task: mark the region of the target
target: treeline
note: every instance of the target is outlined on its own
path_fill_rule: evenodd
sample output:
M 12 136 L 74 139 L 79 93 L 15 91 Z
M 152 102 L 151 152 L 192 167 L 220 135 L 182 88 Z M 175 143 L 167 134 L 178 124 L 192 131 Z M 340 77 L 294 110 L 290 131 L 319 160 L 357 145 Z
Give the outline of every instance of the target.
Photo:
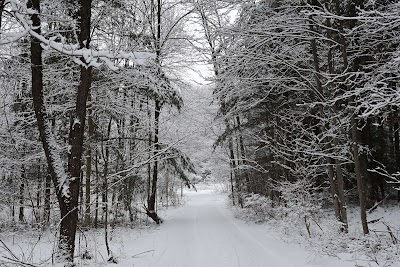
M 304 198 L 297 193 L 303 191 L 310 203 L 321 203 L 321 194 L 330 193 L 328 199 L 343 232 L 348 232 L 347 206 L 356 202 L 361 207 L 361 222 L 364 234 L 368 234 L 367 210 L 375 208 L 381 201 L 391 199 L 400 200 L 399 190 L 400 158 L 399 125 L 399 26 L 400 3 L 396 1 L 372 1 L 354 0 L 306 1 L 264 0 L 260 1 L 240 3 L 236 21 L 230 26 L 211 30 L 209 52 L 214 68 L 216 86 L 214 94 L 220 106 L 218 117 L 225 122 L 225 130 L 215 144 L 227 147 L 231 165 L 232 200 L 235 205 L 243 205 L 243 198 L 251 192 L 267 196 L 276 204 L 290 203 L 287 198 L 292 197 L 294 203 Z M 219 13 L 204 9 L 203 27 L 213 29 L 214 23 L 227 9 L 221 8 Z

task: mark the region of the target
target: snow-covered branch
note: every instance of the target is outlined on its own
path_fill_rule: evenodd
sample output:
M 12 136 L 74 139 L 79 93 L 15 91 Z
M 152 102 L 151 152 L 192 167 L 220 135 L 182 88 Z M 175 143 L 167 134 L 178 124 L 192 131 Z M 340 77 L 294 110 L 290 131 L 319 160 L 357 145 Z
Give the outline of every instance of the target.
M 87 67 L 100 67 L 103 63 L 112 70 L 116 70 L 119 68 L 116 60 L 126 59 L 131 61 L 136 65 L 149 65 L 153 64 L 156 56 L 155 53 L 144 51 L 130 52 L 106 50 L 99 50 L 92 48 L 81 47 L 79 43 L 72 44 L 68 43 L 63 36 L 59 35 L 48 37 L 42 34 L 36 32 L 29 17 L 37 11 L 27 8 L 26 4 L 20 2 L 16 0 L 7 0 L 4 4 L 9 4 L 10 8 L 9 11 L 20 24 L 22 30 L 18 32 L 1 32 L 2 39 L 0 39 L 0 45 L 8 44 L 30 35 L 40 41 L 43 49 L 47 50 L 52 49 L 62 54 L 73 57 L 73 61 L 79 65 Z

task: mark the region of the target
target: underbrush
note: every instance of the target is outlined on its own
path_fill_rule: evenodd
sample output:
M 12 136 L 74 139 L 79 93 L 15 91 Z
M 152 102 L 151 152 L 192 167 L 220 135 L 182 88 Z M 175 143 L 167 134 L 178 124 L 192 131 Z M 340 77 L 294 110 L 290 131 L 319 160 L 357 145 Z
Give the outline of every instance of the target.
M 265 223 L 280 232 L 283 240 L 291 243 L 296 242 L 307 248 L 314 257 L 326 255 L 354 262 L 357 267 L 388 266 L 400 266 L 400 225 L 399 221 L 400 207 L 396 204 L 389 204 L 372 212 L 368 217 L 370 231 L 370 235 L 363 235 L 358 207 L 348 207 L 349 232 L 344 234 L 341 230 L 340 223 L 335 219 L 333 210 L 322 208 L 321 204 L 325 201 L 317 192 L 300 181 L 296 184 L 282 186 L 280 203 L 273 202 L 270 198 L 257 194 L 251 194 L 243 196 L 243 208 L 233 207 L 235 216 L 243 220 L 258 223 Z
M 65 266 L 57 256 L 59 235 L 59 225 L 56 214 L 46 226 L 42 223 L 15 222 L 4 220 L 0 227 L 0 266 L 34 266 L 38 267 L 51 266 Z M 115 261 L 126 256 L 124 246 L 128 240 L 137 238 L 142 232 L 157 227 L 141 209 L 133 209 L 134 213 L 131 221 L 127 211 L 122 213 L 115 209 L 110 209 L 109 216 L 107 234 L 112 257 Z M 104 265 L 108 262 L 109 258 L 105 244 L 105 233 L 103 216 L 101 208 L 99 211 L 99 220 L 95 227 L 93 221 L 90 228 L 79 222 L 76 237 L 75 257 L 74 261 L 77 266 L 84 266 L 89 264 Z M 161 202 L 158 211 L 162 217 L 165 213 L 166 205 Z M 169 208 L 178 207 L 182 202 L 181 200 L 178 204 L 170 203 Z M 81 222 L 85 221 L 81 217 Z

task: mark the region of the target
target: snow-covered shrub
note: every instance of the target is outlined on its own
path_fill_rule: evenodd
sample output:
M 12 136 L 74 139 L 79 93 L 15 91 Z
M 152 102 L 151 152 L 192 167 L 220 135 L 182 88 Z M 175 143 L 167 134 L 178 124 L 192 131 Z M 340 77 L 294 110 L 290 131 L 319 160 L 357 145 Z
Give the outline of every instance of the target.
M 390 217 L 390 212 L 378 209 L 374 214 L 369 214 L 370 220 L 369 226 L 370 234 L 364 236 L 359 221 L 359 208 L 352 207 L 348 209 L 349 231 L 347 234 L 339 231 L 339 222 L 335 220 L 333 211 L 325 213 L 320 224 L 322 229 L 321 233 L 310 238 L 305 238 L 307 249 L 316 255 L 328 255 L 347 259 L 356 262 L 356 266 L 400 266 L 400 259 L 399 255 L 400 247 L 399 241 L 400 235 L 400 229 L 398 225 L 396 216 Z
M 281 226 L 289 229 L 283 229 L 289 232 L 291 227 L 299 228 L 300 225 L 305 226 L 301 228 L 307 232 L 301 231 L 302 234 L 307 234 L 310 238 L 316 232 L 321 231 L 318 222 L 322 213 L 321 200 L 317 188 L 315 188 L 311 182 L 303 179 L 293 182 L 283 181 L 277 188 L 280 193 L 282 204 L 277 207 L 275 212 L 278 218 L 284 222 Z
M 269 219 L 274 217 L 273 213 L 272 202 L 269 197 L 265 197 L 259 194 L 255 194 L 253 193 L 249 195 L 244 197 L 243 202 L 243 208 L 246 209 L 246 214 L 247 220 L 258 222 L 263 222 Z
M 295 242 L 303 245 L 315 256 L 327 255 L 353 261 L 358 266 L 400 266 L 400 230 L 398 222 L 398 206 L 392 207 L 379 208 L 368 214 L 370 234 L 364 236 L 359 219 L 360 212 L 358 207 L 348 207 L 349 232 L 345 233 L 341 231 L 340 223 L 336 218 L 332 208 L 323 208 L 324 203 L 329 202 L 329 195 L 327 189 L 314 188 L 312 181 L 304 180 L 293 182 L 283 181 L 275 189 L 279 194 L 279 201 L 273 202 L 269 197 L 258 194 L 250 194 L 243 196 L 243 208 L 235 207 L 235 215 L 243 220 L 257 222 L 266 222 L 282 233 L 281 238 L 286 241 L 291 243 Z
M 350 233 L 356 237 L 348 242 L 348 248 L 347 252 L 351 254 L 353 259 L 360 262 L 372 262 L 376 264 L 376 266 L 400 266 L 400 255 L 399 257 L 400 249 L 400 230 L 396 216 L 391 217 L 385 210 L 382 209 L 377 211 L 375 215 L 370 215 L 370 217 L 379 217 L 379 219 L 374 220 L 369 225 L 370 235 L 355 235 L 358 233 Z
M 299 225 L 303 225 L 303 228 L 309 237 L 312 233 L 311 225 L 319 227 L 318 221 L 322 212 L 322 202 L 317 189 L 313 187 L 312 183 L 306 180 L 301 180 L 294 182 L 282 181 L 278 187 L 276 188 L 279 193 L 280 197 L 279 203 L 273 202 L 269 197 L 253 193 L 243 196 L 243 209 L 236 209 L 236 216 L 249 221 L 260 222 L 268 221 L 272 220 L 278 222 L 285 232 L 290 231 L 289 227 L 298 229 Z

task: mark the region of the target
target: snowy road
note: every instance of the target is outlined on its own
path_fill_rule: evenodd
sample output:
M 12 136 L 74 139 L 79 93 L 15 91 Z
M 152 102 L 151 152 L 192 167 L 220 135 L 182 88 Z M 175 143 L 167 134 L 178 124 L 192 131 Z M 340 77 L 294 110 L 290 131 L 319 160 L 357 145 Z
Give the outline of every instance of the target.
M 126 259 L 120 261 L 120 266 L 153 267 L 245 267 L 264 267 L 268 266 L 275 267 L 282 267 L 291 266 L 295 267 L 308 266 L 355 266 L 349 263 L 341 262 L 333 258 L 316 259 L 309 257 L 308 253 L 298 247 L 289 245 L 276 238 L 266 226 L 249 224 L 233 218 L 232 214 L 226 207 L 225 196 L 216 194 L 210 190 L 204 190 L 199 192 L 188 192 L 187 197 L 187 204 L 183 207 L 167 211 L 164 223 L 156 230 L 143 234 L 125 246 L 126 252 Z

